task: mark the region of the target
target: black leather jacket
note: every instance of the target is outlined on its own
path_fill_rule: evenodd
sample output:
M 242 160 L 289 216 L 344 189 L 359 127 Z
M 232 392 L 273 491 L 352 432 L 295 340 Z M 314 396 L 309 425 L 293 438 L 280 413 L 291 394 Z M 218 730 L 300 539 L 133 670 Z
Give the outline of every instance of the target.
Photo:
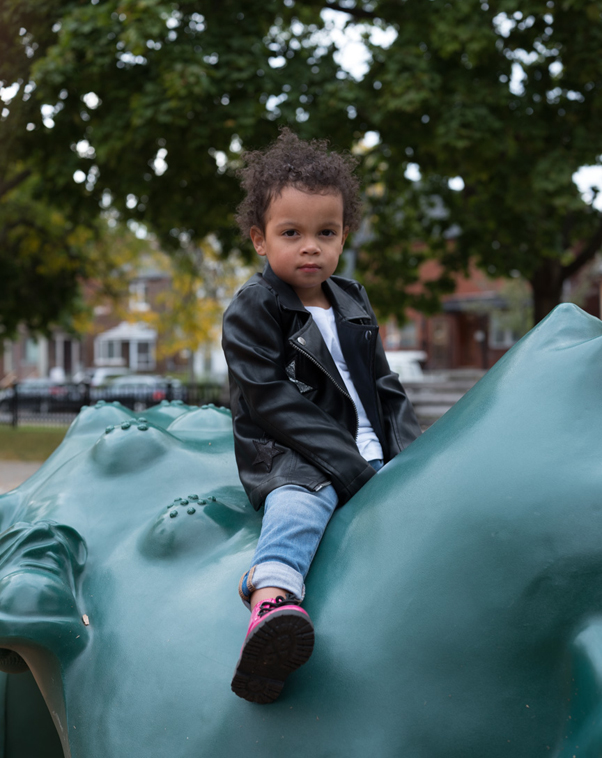
M 374 474 L 374 470 L 359 453 L 355 439 L 357 432 L 357 411 L 317 326 L 293 289 L 277 277 L 268 265 L 262 274 L 256 274 L 241 288 L 224 314 L 223 329 L 223 346 L 229 369 L 236 459 L 242 483 L 253 506 L 258 510 L 271 490 L 286 484 L 297 484 L 315 491 L 332 482 L 342 504 L 355 494 Z M 352 379 L 374 430 L 380 441 L 386 461 L 390 460 L 421 433 L 412 407 L 395 373 L 388 366 L 379 334 L 377 322 L 363 287 L 353 280 L 333 276 L 321 285 L 333 306 L 341 347 Z

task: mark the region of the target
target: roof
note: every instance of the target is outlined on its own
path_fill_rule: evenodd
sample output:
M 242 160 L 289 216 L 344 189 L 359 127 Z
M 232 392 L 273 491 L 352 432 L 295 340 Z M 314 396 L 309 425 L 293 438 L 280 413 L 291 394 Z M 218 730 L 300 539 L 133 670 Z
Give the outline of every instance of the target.
M 124 321 L 115 327 L 99 334 L 96 339 L 105 340 L 142 341 L 155 341 L 157 337 L 157 332 L 144 323 L 133 324 Z
M 462 295 L 455 295 L 447 296 L 443 301 L 443 312 L 472 311 L 496 309 L 505 309 L 508 305 L 507 300 L 497 292 L 484 292 L 480 293 L 466 293 Z

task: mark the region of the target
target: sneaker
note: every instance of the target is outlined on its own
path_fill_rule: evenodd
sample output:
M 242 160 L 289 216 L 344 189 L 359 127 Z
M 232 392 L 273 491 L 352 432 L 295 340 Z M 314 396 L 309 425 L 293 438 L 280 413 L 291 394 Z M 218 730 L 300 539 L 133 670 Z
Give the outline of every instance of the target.
M 290 594 L 285 598 L 281 596 L 258 603 L 253 610 L 249 627 L 231 685 L 233 692 L 243 699 L 260 704 L 267 704 L 276 700 L 280 694 L 287 676 L 306 662 L 312 654 L 314 643 L 314 629 L 308 614 L 297 603 Z

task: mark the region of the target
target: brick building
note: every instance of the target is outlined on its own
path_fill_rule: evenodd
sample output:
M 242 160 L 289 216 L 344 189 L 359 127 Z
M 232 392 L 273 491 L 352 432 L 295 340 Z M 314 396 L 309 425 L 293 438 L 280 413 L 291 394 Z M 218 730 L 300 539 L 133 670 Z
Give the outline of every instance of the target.
M 190 373 L 190 364 L 192 360 L 195 377 L 211 375 L 217 378 L 225 376 L 227 370 L 219 344 L 205 346 L 194 354 L 185 351 L 165 357 L 159 357 L 157 348 L 158 334 L 144 320 L 144 315 L 153 310 L 160 310 L 157 299 L 171 284 L 170 273 L 159 269 L 149 268 L 140 272 L 130 284 L 128 301 L 124 308 L 127 313 L 118 313 L 109 305 L 95 306 L 93 325 L 89 332 L 80 339 L 56 329 L 49 338 L 41 337 L 33 338 L 23 330 L 15 341 L 4 341 L 0 364 L 0 382 L 5 385 L 15 380 L 50 376 L 58 381 L 83 379 L 84 371 L 98 368 L 117 369 L 134 373 L 179 374 Z
M 143 321 L 143 314 L 157 307 L 157 298 L 171 283 L 170 275 L 163 270 L 148 268 L 132 281 L 127 306 L 127 320 L 120 318 L 108 305 L 95 308 L 93 328 L 83 339 L 78 340 L 61 331 L 55 331 L 50 339 L 43 338 L 33 339 L 24 332 L 13 342 L 4 341 L 4 351 L 0 359 L 0 382 L 6 384 L 13 380 L 52 375 L 58 378 L 78 378 L 83 370 L 98 367 L 117 367 L 138 373 L 181 374 L 188 371 L 192 359 L 195 376 L 225 377 L 227 369 L 219 341 L 198 351 L 192 357 L 187 351 L 161 359 L 157 358 L 157 333 Z M 512 307 L 505 291 L 509 280 L 491 278 L 477 268 L 472 268 L 468 277 L 457 275 L 455 292 L 442 298 L 442 312 L 431 317 L 409 310 L 407 323 L 399 327 L 393 318 L 382 324 L 381 331 L 386 351 L 419 350 L 425 354 L 425 368 L 436 370 L 465 368 L 488 369 L 522 336 L 520 332 L 509 327 L 502 316 Z M 602 265 L 598 259 L 565 285 L 564 299 L 575 302 L 593 315 L 600 317 L 602 298 Z M 437 264 L 429 261 L 422 270 L 423 280 L 437 277 Z
M 425 368 L 435 370 L 467 368 L 488 369 L 520 338 L 525 330 L 511 328 L 506 317 L 509 309 L 517 306 L 508 299 L 508 279 L 492 279 L 474 266 L 467 277 L 457 274 L 455 292 L 442 298 L 442 312 L 431 317 L 409 310 L 406 324 L 399 328 L 393 319 L 385 323 L 381 329 L 386 350 L 420 350 L 426 355 Z M 595 262 L 566 283 L 563 295 L 565 301 L 575 302 L 590 314 L 600 318 L 602 311 L 602 266 L 599 260 Z M 421 273 L 424 281 L 437 277 L 437 263 L 428 261 Z M 521 305 L 527 310 L 528 301 Z

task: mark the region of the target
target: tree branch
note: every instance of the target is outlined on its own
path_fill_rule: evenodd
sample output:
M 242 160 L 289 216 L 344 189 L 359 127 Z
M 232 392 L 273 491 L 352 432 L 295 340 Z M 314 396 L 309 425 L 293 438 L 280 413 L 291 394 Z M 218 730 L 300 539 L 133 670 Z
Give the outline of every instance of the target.
M 598 228 L 589 241 L 573 261 L 562 268 L 562 276 L 563 280 L 567 279 L 578 271 L 584 265 L 592 259 L 602 246 L 602 217 L 601 219 Z
M 360 18 L 374 20 L 380 18 L 376 13 L 360 8 L 349 8 L 341 6 L 338 2 L 328 2 L 327 0 L 326 6 L 334 10 L 349 14 L 355 18 Z
M 345 7 L 336 2 L 327 0 L 323 7 L 324 7 L 350 15 L 355 18 L 360 19 L 364 19 L 375 20 L 381 18 L 378 14 L 364 9 L 355 7 L 351 8 Z M 300 0 L 301 3 L 307 5 L 316 5 L 312 2 L 305 2 L 305 0 Z
M 9 191 L 27 179 L 32 173 L 31 169 L 25 169 L 10 180 L 4 182 L 0 182 L 0 198 Z

